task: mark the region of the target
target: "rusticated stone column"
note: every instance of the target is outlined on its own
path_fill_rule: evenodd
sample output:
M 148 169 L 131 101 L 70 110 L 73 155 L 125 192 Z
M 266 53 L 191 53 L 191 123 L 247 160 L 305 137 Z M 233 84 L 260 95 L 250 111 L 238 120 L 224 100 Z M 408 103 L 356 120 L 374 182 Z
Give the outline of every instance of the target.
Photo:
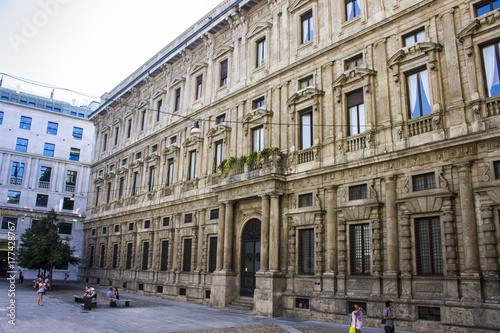
M 392 274 L 397 274 L 399 271 L 399 252 L 398 245 L 399 247 L 398 234 L 398 225 L 397 210 L 396 199 L 397 195 L 396 182 L 397 176 L 390 176 L 385 179 L 386 187 L 386 196 L 385 200 L 386 212 L 386 223 L 387 245 L 387 273 Z
M 280 197 L 278 193 L 274 193 L 270 195 L 271 199 L 270 224 L 270 231 L 269 236 L 270 240 L 269 247 L 270 265 L 269 267 L 271 271 L 279 271 L 279 223 L 280 225 L 279 216 L 279 205 Z
M 327 189 L 326 211 L 326 243 L 327 253 L 326 258 L 327 264 L 326 271 L 329 273 L 335 273 L 337 269 L 337 215 L 336 211 L 337 205 L 337 186 L 333 186 Z
M 219 221 L 218 230 L 217 247 L 217 251 L 216 270 L 219 271 L 223 268 L 224 260 L 224 240 L 225 218 L 225 204 L 220 202 L 219 207 Z
M 225 203 L 225 223 L 224 246 L 224 261 L 223 270 L 227 271 L 231 271 L 233 262 L 232 263 L 233 253 L 233 231 L 234 227 L 233 216 L 233 200 Z
M 270 220 L 269 213 L 269 196 L 265 193 L 262 197 L 262 217 L 261 240 L 261 271 L 267 271 L 269 268 L 269 223 L 270 225 L 269 218 Z

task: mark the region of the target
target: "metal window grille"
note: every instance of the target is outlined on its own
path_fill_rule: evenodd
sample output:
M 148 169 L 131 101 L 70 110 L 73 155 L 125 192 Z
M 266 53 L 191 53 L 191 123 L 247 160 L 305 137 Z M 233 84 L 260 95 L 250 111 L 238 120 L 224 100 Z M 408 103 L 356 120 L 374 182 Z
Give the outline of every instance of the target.
M 149 242 L 144 242 L 143 244 L 142 261 L 142 270 L 147 270 L 148 268 L 149 249 Z
M 167 271 L 168 267 L 168 250 L 169 242 L 168 240 L 166 241 L 162 241 L 161 244 L 161 257 L 160 270 L 163 271 Z
M 437 188 L 436 187 L 435 176 L 435 172 L 431 172 L 431 173 L 422 174 L 420 175 L 416 175 L 412 177 L 413 189 L 413 191 L 418 191 Z
M 312 193 L 308 193 L 308 194 L 299 195 L 299 205 L 298 203 L 299 208 L 304 207 L 312 206 L 313 204 L 313 197 Z
M 163 226 L 169 226 L 169 217 L 164 217 L 163 220 Z
M 90 249 L 89 263 L 89 267 L 93 267 L 94 253 L 94 246 L 91 246 Z M 95 229 L 92 230 L 95 231 Z
M 131 269 L 132 263 L 132 259 L 133 243 L 127 243 L 127 248 L 126 265 L 126 269 Z
M 150 227 L 150 220 L 145 220 L 144 223 L 144 229 L 149 229 Z
M 192 251 L 191 247 L 192 243 L 192 239 L 188 238 L 190 239 L 184 239 L 183 258 L 183 265 L 182 270 L 185 272 L 190 272 L 191 270 L 191 251 Z
M 314 274 L 314 228 L 304 229 L 299 230 L 299 251 L 298 255 L 299 263 L 299 274 Z
M 217 237 L 210 237 L 209 244 L 209 255 L 208 272 L 211 273 L 215 271 L 216 270 L 217 252 Z
M 113 253 L 112 264 L 112 268 L 117 268 L 118 256 L 118 244 L 113 244 Z
M 440 221 L 439 217 L 430 217 L 428 218 L 421 218 L 415 219 L 416 252 L 417 256 L 417 274 L 422 275 L 443 275 L 443 265 L 442 250 Z
M 363 185 L 350 186 L 349 189 L 349 200 L 354 200 L 367 199 L 367 185 L 365 184 L 361 184 Z
M 163 293 L 163 286 L 157 286 L 157 293 Z
M 309 299 L 305 298 L 296 298 L 295 301 L 295 308 L 302 309 L 309 309 Z
M 189 214 L 185 214 L 184 219 L 184 223 L 191 223 L 192 221 L 192 215 L 190 212 Z
M 100 267 L 103 268 L 105 264 L 105 253 L 106 247 L 105 245 L 101 245 L 100 262 Z
M 370 275 L 371 264 L 369 224 L 367 223 L 365 224 L 360 224 L 350 225 L 350 234 L 349 232 L 350 240 L 350 261 L 351 275 Z
M 495 179 L 500 179 L 500 161 L 496 161 L 492 164 L 494 164 L 494 169 Z
M 429 307 L 419 306 L 418 309 L 418 315 L 419 319 L 426 320 L 437 321 L 441 321 L 440 311 L 440 307 Z
M 210 220 L 220 219 L 219 218 L 219 209 L 212 209 L 210 212 Z

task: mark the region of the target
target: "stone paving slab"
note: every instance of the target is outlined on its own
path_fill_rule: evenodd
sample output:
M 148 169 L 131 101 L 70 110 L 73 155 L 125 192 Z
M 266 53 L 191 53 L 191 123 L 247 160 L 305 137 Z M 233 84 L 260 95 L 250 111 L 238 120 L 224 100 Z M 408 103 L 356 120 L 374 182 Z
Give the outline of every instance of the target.
M 217 332 L 230 333 L 280 333 L 284 332 L 323 333 L 348 332 L 348 325 L 346 325 L 290 318 L 273 318 L 233 313 L 203 305 L 174 301 L 156 297 L 120 292 L 121 298 L 134 299 L 130 307 L 110 308 L 106 298 L 107 289 L 97 288 L 98 296 L 98 307 L 87 312 L 74 301 L 73 294 L 83 294 L 84 285 L 73 283 L 66 285 L 61 281 L 54 283 L 54 287 L 43 299 L 44 306 L 37 305 L 37 293 L 29 284 L 15 285 L 15 296 L 9 291 L 10 286 L 4 278 L 0 283 L 0 332 L 34 332 L 38 333 L 101 332 L 105 333 L 118 332 L 130 333 L 145 332 L 182 332 L 213 333 Z M 363 333 L 383 332 L 382 328 L 363 327 Z M 9 311 L 14 311 L 16 326 L 9 324 Z M 13 300 L 15 306 L 13 310 L 7 308 Z

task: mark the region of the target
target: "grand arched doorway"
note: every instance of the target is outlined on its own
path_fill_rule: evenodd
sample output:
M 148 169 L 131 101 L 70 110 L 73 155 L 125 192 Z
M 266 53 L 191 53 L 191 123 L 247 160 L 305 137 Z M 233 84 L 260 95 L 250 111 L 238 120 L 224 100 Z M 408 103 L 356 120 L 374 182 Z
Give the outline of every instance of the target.
M 241 274 L 241 283 L 240 296 L 253 296 L 256 285 L 255 273 L 260 270 L 261 235 L 261 222 L 257 219 L 253 219 L 248 221 L 244 228 L 242 235 L 242 243 Z

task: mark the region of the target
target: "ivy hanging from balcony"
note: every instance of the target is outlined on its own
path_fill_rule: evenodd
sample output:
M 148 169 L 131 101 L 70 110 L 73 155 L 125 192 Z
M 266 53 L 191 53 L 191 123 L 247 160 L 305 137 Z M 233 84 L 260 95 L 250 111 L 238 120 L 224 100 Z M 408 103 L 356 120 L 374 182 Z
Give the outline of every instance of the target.
M 224 160 L 218 165 L 216 169 L 217 177 L 225 176 L 229 174 L 231 171 L 236 170 L 240 171 L 245 163 L 249 170 L 257 169 L 262 167 L 262 159 L 272 154 L 279 152 L 279 147 L 271 147 L 257 152 L 253 152 L 245 156 L 239 158 L 235 157 L 232 157 L 228 160 Z

